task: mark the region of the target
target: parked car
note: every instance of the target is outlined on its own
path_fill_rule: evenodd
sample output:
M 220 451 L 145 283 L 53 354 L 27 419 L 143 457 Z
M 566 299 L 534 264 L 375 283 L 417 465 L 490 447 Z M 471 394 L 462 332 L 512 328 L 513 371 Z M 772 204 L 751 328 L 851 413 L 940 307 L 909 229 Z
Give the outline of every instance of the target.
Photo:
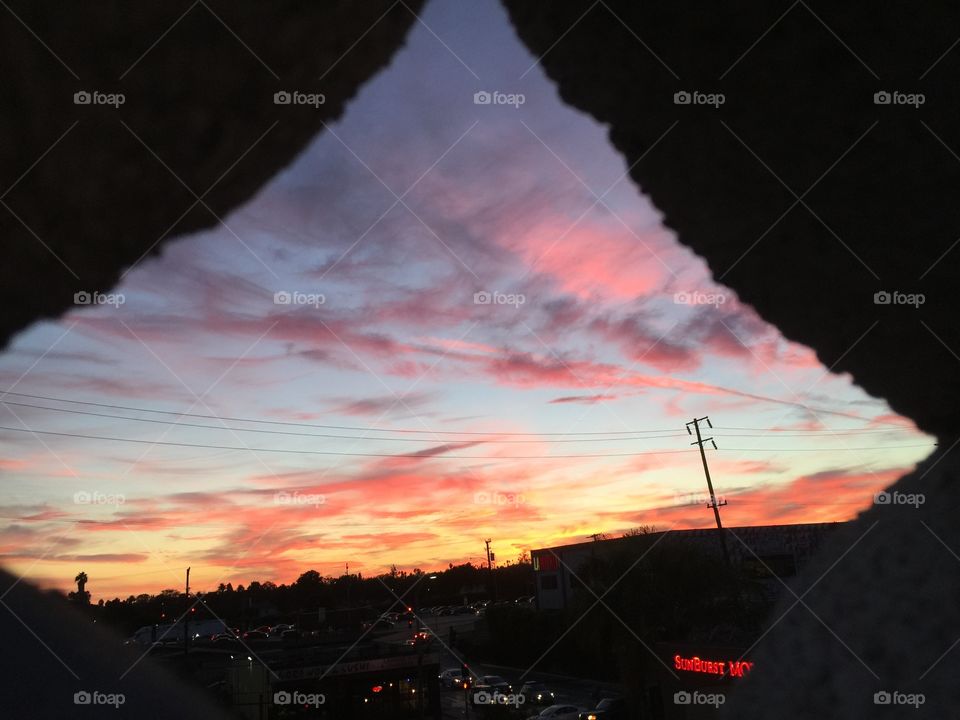
M 508 694 L 512 693 L 512 685 L 499 675 L 484 675 L 479 678 L 477 685 L 477 690 L 485 688 L 497 691 L 501 693 Z
M 582 712 L 579 716 L 578 720 L 625 720 L 627 716 L 626 700 L 622 698 L 605 698 L 599 701 L 599 702 L 594 710 Z
M 474 610 L 469 606 L 463 605 L 465 606 L 459 606 L 453 609 L 453 614 L 456 615 L 469 614 L 473 614 Z
M 243 633 L 242 637 L 244 641 L 265 640 L 269 639 L 269 634 L 258 629 L 256 630 L 251 630 Z
M 524 696 L 524 700 L 525 704 L 530 705 L 549 706 L 555 704 L 555 693 L 539 681 L 529 681 L 524 683 L 520 690 L 520 694 Z
M 438 676 L 441 685 L 446 688 L 458 688 L 462 687 L 463 679 L 461 669 L 457 668 L 449 668 L 442 671 Z
M 539 720 L 579 720 L 585 710 L 584 708 L 572 705 L 564 704 L 556 704 L 548 707 L 543 710 L 537 715 L 531 717 Z
M 215 645 L 221 645 L 232 646 L 237 644 L 239 635 L 238 635 L 230 631 L 214 635 L 211 639 L 211 643 Z

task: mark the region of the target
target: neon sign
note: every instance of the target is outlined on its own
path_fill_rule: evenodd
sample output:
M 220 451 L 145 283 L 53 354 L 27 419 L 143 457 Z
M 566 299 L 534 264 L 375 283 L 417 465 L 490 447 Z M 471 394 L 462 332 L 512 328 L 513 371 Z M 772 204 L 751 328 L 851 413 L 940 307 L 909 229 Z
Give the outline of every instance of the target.
M 722 661 L 702 659 L 697 656 L 687 658 L 678 654 L 674 656 L 674 669 L 682 671 L 741 678 L 752 670 L 753 662 L 741 660 L 734 660 Z
M 558 559 L 555 555 L 546 553 L 539 553 L 534 555 L 532 560 L 533 564 L 533 569 L 536 571 L 555 571 L 559 569 L 559 564 Z

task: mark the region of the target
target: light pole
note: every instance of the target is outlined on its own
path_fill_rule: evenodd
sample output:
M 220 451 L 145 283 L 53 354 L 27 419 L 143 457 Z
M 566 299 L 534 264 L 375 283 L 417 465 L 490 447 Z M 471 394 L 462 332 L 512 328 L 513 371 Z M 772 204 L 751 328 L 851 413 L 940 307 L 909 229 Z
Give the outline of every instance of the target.
M 414 598 L 414 605 L 412 609 L 416 622 L 416 630 L 418 633 L 421 629 L 421 621 L 419 613 L 420 607 L 420 593 L 423 586 L 418 582 Z M 432 581 L 437 579 L 437 574 L 427 576 L 427 580 Z

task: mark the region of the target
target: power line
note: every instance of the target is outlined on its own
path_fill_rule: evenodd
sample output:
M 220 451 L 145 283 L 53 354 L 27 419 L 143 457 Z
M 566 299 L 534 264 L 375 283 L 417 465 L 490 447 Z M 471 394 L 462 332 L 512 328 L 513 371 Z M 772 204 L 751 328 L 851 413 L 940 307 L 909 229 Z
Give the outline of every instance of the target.
M 676 429 L 670 428 L 640 430 L 581 432 L 510 432 L 448 431 L 425 429 L 397 428 L 384 428 L 323 424 L 212 415 L 196 413 L 170 411 L 123 405 L 101 403 L 5 391 L 0 391 L 1 395 L 10 395 L 38 400 L 67 403 L 121 410 L 236 422 L 258 423 L 263 424 L 370 432 L 484 436 L 489 435 L 512 436 L 538 436 L 625 435 L 655 433 L 672 433 Z
M 618 453 L 506 456 L 434 454 L 427 454 L 428 448 L 423 451 L 407 453 L 363 453 L 275 448 L 260 448 L 150 440 L 49 431 L 0 426 L 0 430 L 32 434 L 163 446 L 185 447 L 207 449 L 313 455 L 364 457 L 427 459 L 437 458 L 500 460 L 572 458 L 594 458 L 625 457 L 687 453 L 690 450 L 658 450 Z M 732 452 L 784 452 L 805 451 L 809 452 L 866 451 L 918 448 L 930 448 L 926 443 L 914 445 L 887 445 L 867 447 L 819 448 L 727 448 Z
M 897 430 L 883 430 L 859 432 L 855 430 L 831 430 L 830 432 L 814 433 L 784 433 L 776 436 L 779 437 L 801 437 L 828 438 L 837 435 L 880 435 L 885 433 L 900 432 Z M 767 437 L 768 433 L 764 432 L 758 432 L 754 433 L 724 433 L 722 437 Z M 715 427 L 714 430 L 721 429 Z
M 320 433 L 304 433 L 289 431 L 209 425 L 152 418 L 140 418 L 114 414 L 64 408 L 57 408 L 10 401 L 0 401 L 5 405 L 89 416 L 168 425 L 176 427 L 187 427 L 214 430 L 222 430 L 291 436 L 375 441 L 404 442 L 426 442 L 428 438 L 417 438 L 405 437 L 401 438 L 328 434 Z M 560 443 L 605 442 L 660 439 L 666 438 L 683 437 L 680 433 L 635 437 L 551 439 L 513 439 L 503 440 L 489 439 L 482 442 L 494 444 L 517 443 Z
M 842 447 L 838 448 L 834 447 L 798 448 L 724 448 L 729 451 L 748 452 L 758 451 L 763 452 L 825 452 L 848 451 L 871 451 L 893 449 L 926 448 L 936 447 L 938 443 L 929 444 L 888 445 L 849 447 Z
M 350 452 L 243 447 L 166 441 L 160 441 L 69 433 L 0 426 L 0 430 L 16 432 L 95 440 L 193 448 L 298 454 L 339 456 L 426 459 L 439 458 L 501 460 L 529 459 L 578 458 L 595 458 L 684 453 L 688 450 L 667 450 L 619 453 L 507 456 L 428 454 L 424 451 L 416 451 L 409 453 L 356 453 Z
M 668 433 L 665 437 L 675 437 L 674 428 L 613 431 L 527 432 L 459 431 L 406 428 L 391 428 L 342 425 L 224 416 L 209 414 L 161 410 L 142 407 L 86 401 L 49 396 L 8 391 L 0 391 L 0 396 L 9 396 L 119 410 L 212 420 L 273 425 L 366 432 L 468 436 L 571 437 L 608 435 L 615 436 Z M 789 428 L 717 427 L 718 430 L 738 430 L 760 432 L 789 432 L 818 434 L 861 433 L 874 433 L 891 432 L 898 429 L 911 430 L 908 426 L 891 423 L 889 431 L 873 428 L 828 430 L 817 429 Z M 46 408 L 35 406 L 44 409 L 78 413 L 79 411 L 62 408 Z M 143 420 L 124 416 L 118 419 Z M 28 407 L 35 407 L 24 403 Z
M 767 428 L 720 426 L 713 426 L 717 430 L 751 431 L 765 434 L 771 432 L 794 434 L 798 436 L 812 435 L 853 434 L 872 434 L 896 432 L 900 430 L 909 431 L 913 428 L 897 425 L 885 429 L 873 428 L 843 428 L 834 430 L 828 429 L 779 428 L 775 427 Z M 726 435 L 729 437 L 738 435 Z
M 319 433 L 305 433 L 290 431 L 235 427 L 224 425 L 219 426 L 153 418 L 141 418 L 115 414 L 65 408 L 51 407 L 6 400 L 1 402 L 5 405 L 71 414 L 182 427 L 303 437 L 311 437 L 335 439 L 397 442 L 424 442 L 425 438 L 397 437 L 379 437 L 367 435 L 350 435 Z M 491 439 L 483 442 L 502 444 L 608 442 L 659 439 L 682 437 L 680 432 L 640 437 L 597 437 L 554 439 L 507 439 L 503 440 Z M 798 437 L 846 435 L 897 433 L 897 429 L 873 430 L 850 429 L 830 431 L 811 431 L 804 433 L 785 432 L 778 437 Z M 766 433 L 731 433 L 723 437 L 765 437 Z M 496 433 L 489 433 L 493 438 Z

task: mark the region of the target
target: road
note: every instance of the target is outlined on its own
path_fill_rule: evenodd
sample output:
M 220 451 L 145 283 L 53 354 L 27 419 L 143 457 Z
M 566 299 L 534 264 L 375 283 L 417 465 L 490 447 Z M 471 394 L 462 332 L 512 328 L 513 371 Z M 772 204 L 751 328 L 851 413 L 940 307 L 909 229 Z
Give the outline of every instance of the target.
M 516 668 L 481 662 L 470 662 L 470 668 L 474 675 L 499 675 L 509 682 L 517 692 L 525 681 L 543 682 L 555 695 L 554 703 L 568 703 L 588 709 L 593 706 L 597 697 L 608 697 L 623 694 L 618 685 L 522 668 Z M 442 640 L 439 647 L 441 668 L 460 668 L 460 660 L 443 645 L 448 643 L 450 629 L 465 631 L 472 629 L 475 622 L 483 620 L 471 615 L 424 618 L 425 623 L 431 632 Z M 444 720 L 480 719 L 484 714 L 472 705 L 472 693 L 468 694 L 466 705 L 463 691 L 456 689 L 441 689 L 441 704 Z M 526 718 L 537 715 L 542 708 L 531 704 L 522 707 L 518 717 Z
M 474 624 L 478 619 L 478 615 L 462 615 L 435 617 L 422 617 L 423 625 L 421 629 L 430 632 L 441 640 L 440 647 L 444 644 L 449 644 L 449 636 L 451 628 L 458 632 L 473 629 Z M 412 637 L 417 628 L 417 624 L 414 620 L 412 626 L 408 627 L 407 622 L 402 622 L 394 629 L 384 632 L 378 632 L 376 636 L 380 641 L 402 643 Z
M 573 704 L 587 709 L 593 706 L 597 697 L 609 697 L 621 694 L 620 688 L 614 684 L 520 668 L 507 667 L 489 663 L 471 662 L 470 667 L 474 675 L 498 675 L 504 678 L 518 691 L 525 680 L 543 682 L 555 695 L 555 702 Z M 473 629 L 475 623 L 483 620 L 474 615 L 423 617 L 423 629 L 429 631 L 437 638 L 432 649 L 440 653 L 440 669 L 460 668 L 460 660 L 449 648 L 449 631 L 465 632 Z M 463 690 L 441 688 L 441 706 L 443 720 L 481 720 L 484 716 L 481 709 L 473 707 L 471 691 L 465 699 Z M 412 628 L 403 626 L 378 636 L 383 641 L 401 643 L 410 638 L 417 627 L 415 621 Z M 530 704 L 521 707 L 520 718 L 535 716 L 543 708 Z

